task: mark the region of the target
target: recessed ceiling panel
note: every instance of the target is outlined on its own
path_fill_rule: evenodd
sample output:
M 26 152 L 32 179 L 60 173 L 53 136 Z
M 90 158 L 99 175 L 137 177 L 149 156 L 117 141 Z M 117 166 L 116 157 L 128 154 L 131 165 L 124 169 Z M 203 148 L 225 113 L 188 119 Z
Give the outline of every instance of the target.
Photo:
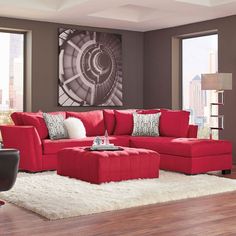
M 191 4 L 204 6 L 211 7 L 222 5 L 234 2 L 236 2 L 235 0 L 175 0 L 178 2 L 182 2 Z
M 146 31 L 160 29 L 198 22 L 229 16 L 236 15 L 236 0 L 0 0 L 0 17 L 8 17 L 59 23 L 66 24 L 71 24 L 97 27 L 138 31 Z
M 61 4 L 60 5 L 59 10 L 61 10 L 75 6 L 83 3 L 88 1 L 90 0 L 61 0 Z M 48 0 L 46 1 L 50 1 L 52 0 Z M 45 0 L 41 0 L 43 1 Z
M 4 1 L 6 0 L 0 0 L 0 8 L 1 6 L 1 5 L 6 6 L 11 6 L 13 10 L 15 8 L 21 9 L 22 8 L 28 9 L 31 8 L 31 9 L 44 10 L 48 10 L 55 11 L 63 9 L 70 7 L 74 5 L 78 5 L 84 2 L 89 1 L 87 0 L 20 0 L 22 1 L 16 0 L 10 0 Z
M 152 8 L 141 6 L 131 4 L 127 4 L 116 8 L 109 9 L 102 11 L 90 14 L 88 15 L 98 17 L 110 19 L 125 21 L 134 22 L 142 22 L 150 19 L 156 15 L 157 11 L 157 10 Z

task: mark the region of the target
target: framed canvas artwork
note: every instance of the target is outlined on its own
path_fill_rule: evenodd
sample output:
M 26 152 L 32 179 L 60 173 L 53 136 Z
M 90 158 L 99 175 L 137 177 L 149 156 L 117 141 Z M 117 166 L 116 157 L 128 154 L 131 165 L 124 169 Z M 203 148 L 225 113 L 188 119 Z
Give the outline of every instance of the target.
M 122 73 L 122 40 L 121 35 L 108 33 L 90 31 L 59 28 L 59 79 L 58 88 L 59 86 L 58 100 L 59 106 L 123 106 Z

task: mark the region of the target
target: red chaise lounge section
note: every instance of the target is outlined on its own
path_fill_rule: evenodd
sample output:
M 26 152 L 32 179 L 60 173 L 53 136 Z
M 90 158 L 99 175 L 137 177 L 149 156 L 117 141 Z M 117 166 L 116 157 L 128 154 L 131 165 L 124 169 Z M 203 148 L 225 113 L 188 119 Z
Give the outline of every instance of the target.
M 222 170 L 230 170 L 232 167 L 232 145 L 229 141 L 221 140 L 214 140 L 191 138 L 184 138 L 158 137 L 154 138 L 146 137 L 130 137 L 130 146 L 136 148 L 145 148 L 159 152 L 161 156 L 161 161 L 160 168 L 166 170 L 175 171 L 184 173 L 189 174 L 194 174 L 205 173 L 209 171 Z

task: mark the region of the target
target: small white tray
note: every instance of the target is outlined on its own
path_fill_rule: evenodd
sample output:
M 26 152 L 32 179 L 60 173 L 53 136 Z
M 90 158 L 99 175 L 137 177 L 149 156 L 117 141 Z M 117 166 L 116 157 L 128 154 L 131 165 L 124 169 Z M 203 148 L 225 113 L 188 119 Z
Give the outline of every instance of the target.
M 90 150 L 120 150 L 120 147 L 113 145 L 94 145 L 90 147 Z

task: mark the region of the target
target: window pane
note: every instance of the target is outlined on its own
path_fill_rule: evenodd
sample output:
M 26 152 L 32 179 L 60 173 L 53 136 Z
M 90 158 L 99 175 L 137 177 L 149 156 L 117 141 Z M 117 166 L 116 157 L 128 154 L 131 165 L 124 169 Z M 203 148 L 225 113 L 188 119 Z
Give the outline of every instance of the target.
M 18 111 L 23 111 L 23 90 L 24 92 L 23 69 L 24 55 L 23 51 L 24 47 L 24 35 L 22 34 L 0 32 L 0 69 L 1 73 L 0 82 L 0 124 L 4 124 L 11 123 L 11 120 L 9 116 L 11 112 Z
M 208 73 L 213 73 L 217 72 L 218 68 L 218 35 L 210 35 L 208 36 L 196 37 L 182 40 L 182 105 L 184 110 L 189 110 L 191 114 L 190 123 L 199 125 L 199 131 L 198 136 L 201 138 L 209 138 L 209 127 L 213 125 L 213 123 L 217 125 L 217 121 L 210 120 L 210 102 L 217 102 L 217 94 L 213 91 L 207 91 L 201 90 L 201 74 Z M 214 107 L 214 113 L 218 115 L 218 111 L 217 107 Z M 213 133 L 214 138 L 218 138 L 218 132 Z

